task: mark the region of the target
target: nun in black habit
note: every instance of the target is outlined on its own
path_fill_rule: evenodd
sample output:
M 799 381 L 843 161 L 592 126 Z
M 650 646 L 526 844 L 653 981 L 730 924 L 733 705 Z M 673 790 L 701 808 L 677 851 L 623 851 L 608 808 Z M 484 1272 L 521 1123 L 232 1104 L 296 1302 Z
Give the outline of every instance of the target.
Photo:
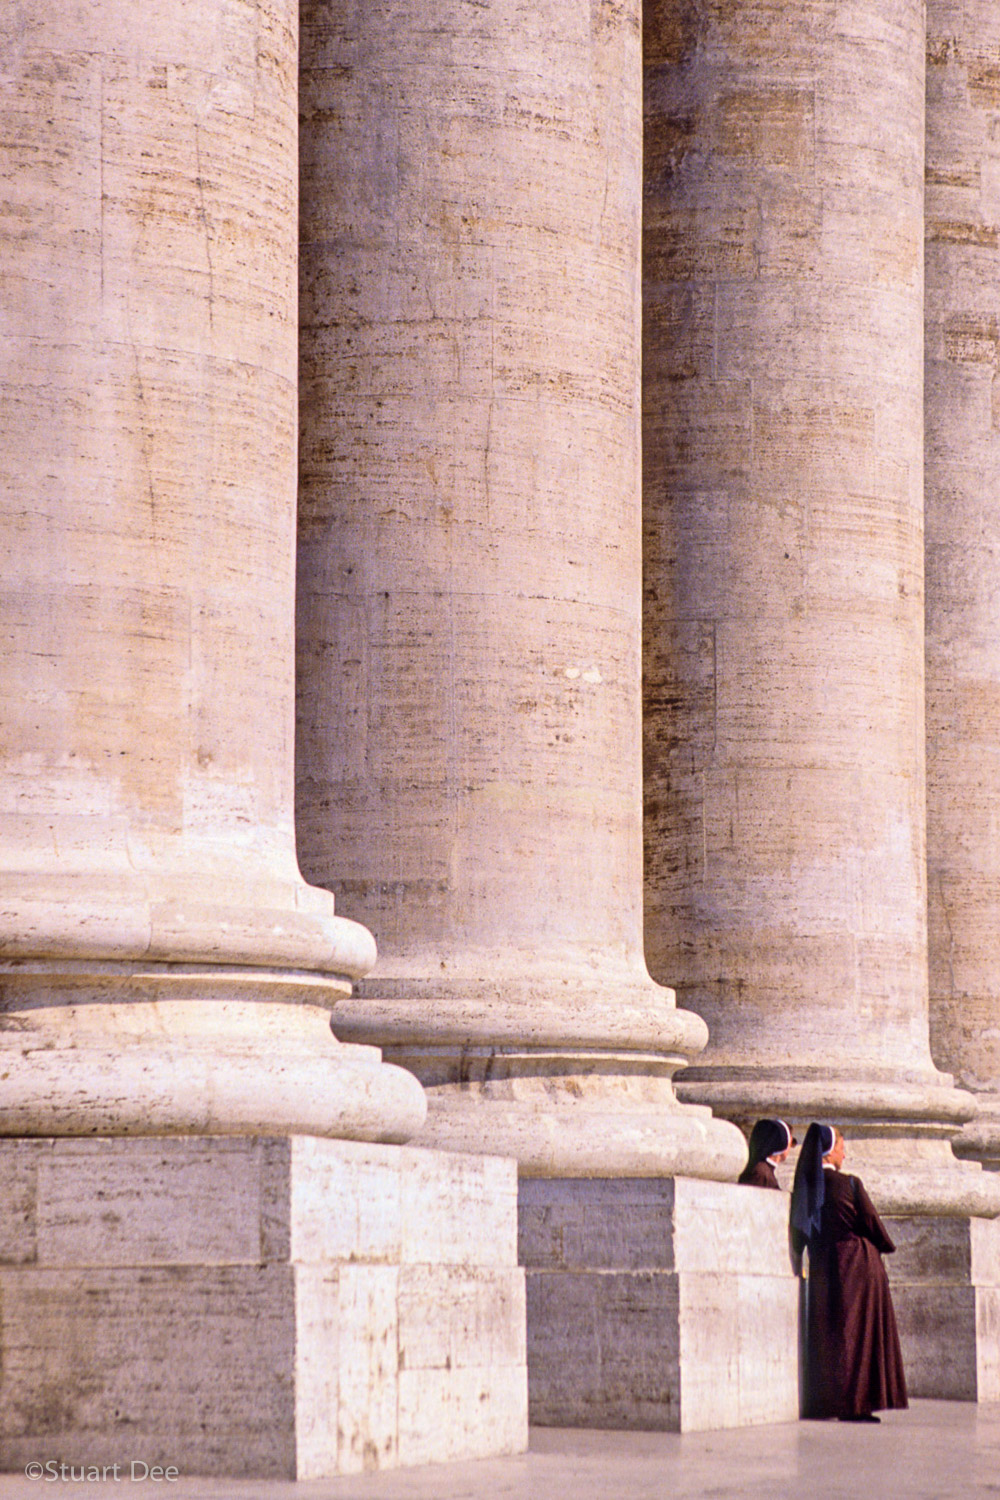
M 788 1125 L 783 1121 L 775 1119 L 761 1119 L 754 1124 L 749 1140 L 749 1157 L 747 1165 L 737 1180 L 741 1184 L 781 1191 L 773 1166 L 783 1161 L 796 1141 Z
M 859 1179 L 840 1170 L 846 1152 L 842 1135 L 831 1126 L 812 1123 L 806 1133 L 795 1174 L 791 1207 L 792 1240 L 797 1253 L 809 1249 L 806 1330 L 806 1384 L 803 1416 L 854 1421 L 878 1421 L 875 1410 L 908 1407 L 902 1358 L 888 1281 L 880 1255 L 896 1249 Z

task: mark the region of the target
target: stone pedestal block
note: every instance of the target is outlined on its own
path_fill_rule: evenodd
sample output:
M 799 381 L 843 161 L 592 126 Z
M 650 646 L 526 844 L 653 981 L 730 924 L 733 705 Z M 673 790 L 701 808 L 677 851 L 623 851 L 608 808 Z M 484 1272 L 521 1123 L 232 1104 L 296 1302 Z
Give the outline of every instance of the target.
M 787 1196 L 730 1185 L 679 1178 L 623 1180 L 521 1179 L 519 1194 L 519 1246 L 527 1280 L 529 1399 L 531 1422 L 540 1425 L 682 1431 L 795 1420 L 799 1410 L 797 1349 L 798 1285 L 788 1253 Z
M 914 1216 L 886 1220 L 898 1251 L 887 1259 L 910 1396 L 988 1402 L 1000 1400 L 1000 1220 Z
M 20 1470 L 28 1462 L 173 1465 L 183 1474 L 298 1478 L 521 1451 L 527 1440 L 523 1273 L 516 1266 L 516 1176 L 510 1161 L 313 1138 L 176 1138 L 12 1141 L 0 1145 L 0 1470 Z

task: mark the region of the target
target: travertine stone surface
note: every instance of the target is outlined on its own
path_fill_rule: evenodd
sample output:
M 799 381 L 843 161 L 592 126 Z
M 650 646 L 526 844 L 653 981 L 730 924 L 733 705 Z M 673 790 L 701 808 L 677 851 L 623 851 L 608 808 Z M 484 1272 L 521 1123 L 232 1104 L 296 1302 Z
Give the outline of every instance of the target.
M 172 1463 L 184 1474 L 299 1478 L 521 1451 L 527 1444 L 524 1279 L 516 1264 L 516 1165 L 511 1161 L 301 1137 L 0 1142 L 0 1468 L 13 1471 L 44 1454 L 59 1463 Z
M 912 1216 L 906 1219 L 887 1219 L 887 1227 L 898 1248 L 886 1260 L 898 1323 L 910 1396 L 988 1402 L 1000 1401 L 1000 1220 Z
M 291 1111 L 260 1104 L 260 1055 L 278 1036 L 257 1001 L 316 1011 L 284 1022 L 287 1032 L 325 1031 L 328 1009 L 375 960 L 371 935 L 334 915 L 329 893 L 304 885 L 296 864 L 293 821 L 293 670 L 296 386 L 297 12 L 292 0 L 165 0 L 135 25 L 134 8 L 118 0 L 59 5 L 27 0 L 0 18 L 0 158 L 5 277 L 0 301 L 4 435 L 0 463 L 3 502 L 0 804 L 0 1130 L 14 1133 L 279 1128 L 406 1139 L 425 1109 L 413 1083 L 324 1039 L 325 1061 L 298 1074 Z M 147 1005 L 142 1026 L 113 1013 L 133 999 Z M 298 1064 L 278 1056 L 279 1096 Z M 316 1041 L 288 1042 L 307 1058 Z
M 429 1144 L 510 1152 L 526 1171 L 737 1174 L 741 1143 L 727 1126 L 676 1105 L 669 1076 L 704 1045 L 705 1027 L 650 981 L 642 961 L 639 688 L 638 262 L 641 134 L 638 0 L 512 0 L 375 3 L 357 7 L 306 0 L 301 23 L 301 318 L 298 827 L 303 870 L 379 936 L 381 967 L 337 1019 L 339 1036 L 382 1044 L 430 1087 Z
M 1000 13 L 990 0 L 933 0 L 928 4 L 925 327 L 928 871 L 931 1039 L 935 1059 L 979 1096 L 979 1118 L 967 1126 L 955 1147 L 997 1167 L 1000 1159 L 1000 860 L 994 826 L 1000 810 L 1000 619 L 997 590 L 1000 538 L 1000 296 Z
M 519 1256 L 527 1275 L 529 1410 L 534 1424 L 683 1431 L 795 1420 L 798 1415 L 798 1284 L 788 1254 L 788 1197 L 736 1185 L 678 1180 L 524 1180 L 520 1181 Z
M 922 482 L 922 297 L 924 34 L 922 0 L 831 7 L 825 0 L 763 7 L 653 0 L 646 8 L 644 339 L 646 949 L 651 971 L 709 1023 L 710 1045 L 679 1086 L 680 1098 L 708 1102 L 731 1118 L 829 1116 L 848 1122 L 869 1176 L 899 1208 L 1000 1209 L 996 1186 L 953 1166 L 947 1140 L 973 1112 L 973 1102 L 933 1066 L 929 1049 L 925 917 Z M 922 1140 L 920 1165 L 897 1138 Z

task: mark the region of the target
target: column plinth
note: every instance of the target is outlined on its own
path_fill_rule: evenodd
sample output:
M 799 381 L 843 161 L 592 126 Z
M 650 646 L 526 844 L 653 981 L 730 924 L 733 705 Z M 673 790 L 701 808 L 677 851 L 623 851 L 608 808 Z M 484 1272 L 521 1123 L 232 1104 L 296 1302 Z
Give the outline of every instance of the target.
M 0 1186 L 8 1211 L 0 1244 L 0 1284 L 4 1313 L 0 1337 L 0 1470 L 21 1472 L 47 1451 L 78 1470 L 115 1464 L 120 1478 L 140 1452 L 152 1482 L 165 1469 L 229 1480 L 302 1480 L 521 1452 L 527 1445 L 524 1273 L 517 1266 L 517 1178 L 512 1162 L 367 1143 L 255 1132 L 252 1137 L 0 1141 Z

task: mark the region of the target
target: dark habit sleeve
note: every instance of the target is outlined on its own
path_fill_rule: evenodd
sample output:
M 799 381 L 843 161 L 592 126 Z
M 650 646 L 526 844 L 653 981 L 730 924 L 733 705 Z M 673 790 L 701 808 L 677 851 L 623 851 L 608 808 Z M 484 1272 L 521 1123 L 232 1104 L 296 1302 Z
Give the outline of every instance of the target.
M 895 1244 L 886 1230 L 862 1182 L 855 1177 L 855 1202 L 857 1217 L 857 1232 L 872 1242 L 881 1253 L 891 1253 L 896 1249 Z

